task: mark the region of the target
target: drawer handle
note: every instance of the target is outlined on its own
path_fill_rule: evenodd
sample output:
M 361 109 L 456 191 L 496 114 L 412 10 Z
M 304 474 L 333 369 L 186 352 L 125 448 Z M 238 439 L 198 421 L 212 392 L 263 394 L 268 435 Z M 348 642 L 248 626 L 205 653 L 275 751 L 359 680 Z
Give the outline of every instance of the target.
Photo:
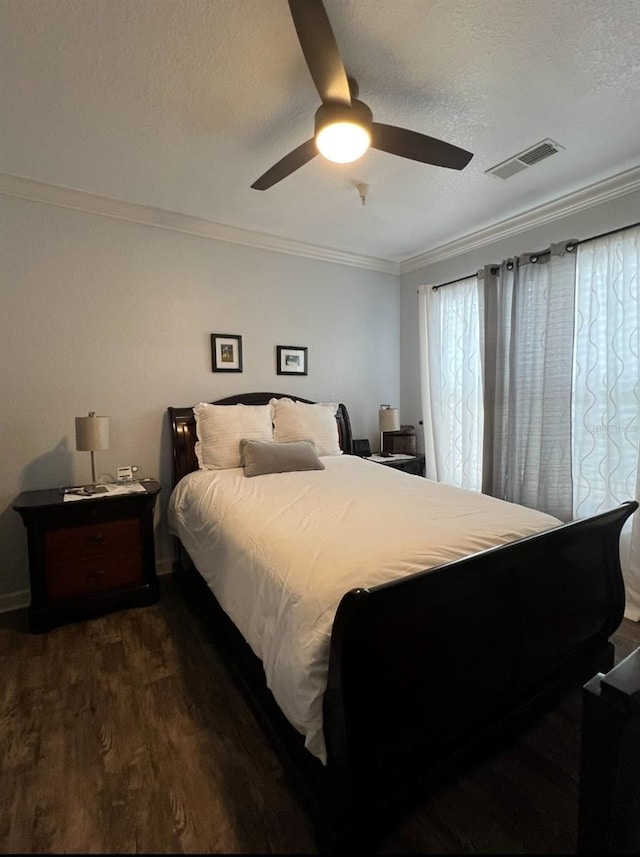
M 89 573 L 86 578 L 88 582 L 95 581 L 103 580 L 106 576 L 106 572 L 102 570 L 100 570 L 93 572 Z
M 87 542 L 90 544 L 98 544 L 104 541 L 105 538 L 103 534 L 95 534 L 87 538 Z

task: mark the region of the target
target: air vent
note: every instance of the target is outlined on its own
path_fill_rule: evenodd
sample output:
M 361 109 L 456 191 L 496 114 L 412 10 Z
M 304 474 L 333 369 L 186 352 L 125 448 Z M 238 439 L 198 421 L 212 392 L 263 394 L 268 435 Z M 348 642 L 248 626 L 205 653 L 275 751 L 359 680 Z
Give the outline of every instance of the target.
M 556 153 L 564 148 L 552 140 L 547 139 L 510 158 L 487 170 L 486 173 L 502 179 L 506 179 L 527 168 L 534 165 Z

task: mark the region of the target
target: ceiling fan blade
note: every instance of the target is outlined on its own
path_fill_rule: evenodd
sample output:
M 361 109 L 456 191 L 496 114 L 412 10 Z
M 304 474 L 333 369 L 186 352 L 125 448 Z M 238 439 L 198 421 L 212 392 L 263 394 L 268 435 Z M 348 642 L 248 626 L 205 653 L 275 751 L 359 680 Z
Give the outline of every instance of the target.
M 372 122 L 372 147 L 391 154 L 421 162 L 451 169 L 462 170 L 472 158 L 473 154 L 452 144 L 409 130 L 380 123 Z
M 289 6 L 303 54 L 317 90 L 323 103 L 329 101 L 351 105 L 351 98 L 347 76 L 332 28 L 321 0 L 289 0 Z
M 315 142 L 315 138 L 311 138 L 286 155 L 259 178 L 250 186 L 254 189 L 261 190 L 266 190 L 285 178 L 305 164 L 318 154 Z

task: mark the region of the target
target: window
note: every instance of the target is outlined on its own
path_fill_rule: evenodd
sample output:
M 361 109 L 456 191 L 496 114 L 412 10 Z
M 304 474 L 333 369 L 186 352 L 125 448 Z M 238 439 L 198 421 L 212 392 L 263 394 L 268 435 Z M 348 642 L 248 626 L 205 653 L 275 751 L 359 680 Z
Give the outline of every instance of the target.
M 465 488 L 479 488 L 495 496 L 545 511 L 564 520 L 589 517 L 640 495 L 640 225 L 587 241 L 554 245 L 546 252 L 512 258 L 468 278 L 437 289 L 420 288 L 421 373 L 427 476 Z M 627 616 L 640 621 L 640 520 L 637 514 L 626 524 L 621 537 L 621 559 L 627 591 Z
M 481 303 L 477 277 L 470 277 L 435 291 L 430 288 L 421 289 L 421 335 L 424 342 L 423 353 L 428 359 L 428 376 L 423 382 L 423 402 L 426 397 L 430 401 L 431 419 L 422 421 L 431 436 L 429 441 L 425 435 L 427 476 L 445 482 L 473 490 L 480 490 L 482 482 L 482 444 L 483 406 L 480 340 L 481 336 L 480 316 Z

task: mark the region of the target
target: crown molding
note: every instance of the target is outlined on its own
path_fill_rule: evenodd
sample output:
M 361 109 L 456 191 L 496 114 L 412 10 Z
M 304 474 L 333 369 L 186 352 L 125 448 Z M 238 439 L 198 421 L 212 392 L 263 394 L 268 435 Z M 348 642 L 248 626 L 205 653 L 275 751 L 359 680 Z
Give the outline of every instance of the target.
M 0 173 L 0 194 L 139 224 L 165 229 L 208 239 L 345 265 L 397 275 L 400 271 L 399 262 L 362 255 L 288 239 L 260 232 L 218 223 L 172 211 L 130 202 L 9 174 Z
M 640 189 L 640 170 L 639 166 L 440 246 L 400 261 L 372 257 L 293 240 L 191 216 L 172 211 L 130 202 L 9 174 L 0 173 L 0 194 L 177 232 L 208 239 L 371 270 L 394 275 L 409 273 L 428 265 L 448 259 L 628 194 Z
M 638 166 L 542 205 L 450 242 L 415 256 L 400 261 L 400 274 L 410 273 L 422 267 L 451 258 L 482 247 L 493 242 L 506 238 L 620 197 L 640 189 L 640 166 Z

